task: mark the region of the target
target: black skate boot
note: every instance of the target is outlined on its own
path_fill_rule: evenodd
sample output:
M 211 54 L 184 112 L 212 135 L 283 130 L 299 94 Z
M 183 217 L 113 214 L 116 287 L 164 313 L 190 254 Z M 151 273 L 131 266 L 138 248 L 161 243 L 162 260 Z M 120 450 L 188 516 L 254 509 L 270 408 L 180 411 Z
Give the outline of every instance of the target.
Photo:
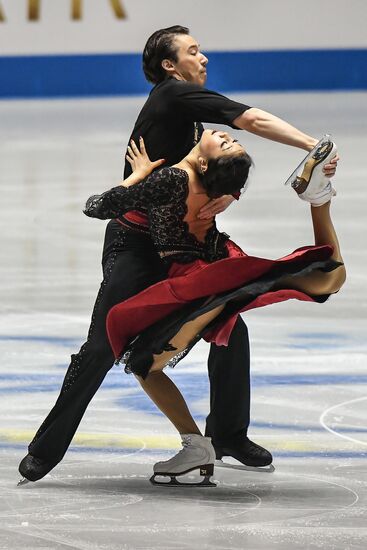
M 246 437 L 240 442 L 224 447 L 219 447 L 214 445 L 216 453 L 216 459 L 215 466 L 252 471 L 272 473 L 275 469 L 272 463 L 272 454 L 264 448 L 251 441 L 250 439 Z M 241 465 L 230 464 L 222 461 L 223 456 L 231 456 L 241 463 Z
M 18 469 L 23 478 L 17 485 L 22 485 L 30 481 L 34 482 L 44 477 L 54 466 L 54 465 L 47 462 L 46 461 L 28 454 L 22 460 L 19 465 Z

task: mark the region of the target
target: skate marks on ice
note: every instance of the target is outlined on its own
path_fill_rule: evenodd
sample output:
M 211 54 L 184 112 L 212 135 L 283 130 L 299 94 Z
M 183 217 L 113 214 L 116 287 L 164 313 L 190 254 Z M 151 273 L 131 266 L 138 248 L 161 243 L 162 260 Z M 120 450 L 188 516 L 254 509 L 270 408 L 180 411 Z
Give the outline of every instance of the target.
M 339 431 L 337 426 L 342 422 L 345 426 L 345 416 L 349 417 L 353 415 L 348 408 L 348 406 L 358 404 L 363 405 L 363 413 L 361 407 L 360 418 L 364 417 L 365 422 L 367 418 L 367 396 L 356 398 L 331 406 L 324 411 L 320 417 L 320 423 L 323 428 L 335 436 L 348 440 L 360 446 L 367 447 L 367 429 L 362 430 L 362 435 L 365 434 L 365 440 L 357 439 Z M 352 432 L 356 430 L 360 433 L 360 425 L 354 426 L 348 423 L 348 429 Z M 330 422 L 333 422 L 333 427 L 330 426 Z M 332 412 L 334 416 L 330 416 Z M 343 413 L 346 408 L 347 410 Z
M 50 476 L 36 483 L 17 488 L 17 466 L 36 428 L 55 398 L 70 354 L 82 343 L 100 278 L 100 256 L 104 224 L 93 224 L 80 213 L 86 197 L 116 184 L 121 171 L 121 151 L 143 99 L 1 103 L 0 155 L 3 208 L 0 225 L 3 237 L 0 300 L 5 313 L 0 319 L 1 346 L 0 384 L 0 548 L 114 550 L 158 548 L 162 550 L 230 549 L 269 550 L 365 550 L 367 537 L 366 456 L 366 368 L 365 310 L 361 302 L 367 282 L 365 205 L 366 201 L 365 168 L 361 160 L 367 147 L 365 124 L 367 108 L 366 93 L 340 94 L 248 94 L 234 98 L 279 114 L 317 137 L 330 129 L 342 157 L 335 184 L 339 194 L 332 206 L 348 270 L 348 280 L 342 291 L 324 306 L 288 304 L 248 315 L 253 357 L 253 384 L 251 437 L 274 452 L 276 471 L 270 475 L 216 468 L 214 478 L 219 485 L 211 490 L 152 487 L 148 482 L 155 461 L 169 458 L 178 445 L 168 425 L 147 401 L 140 400 L 131 380 L 113 369 L 82 422 L 72 450 Z M 247 194 L 218 220 L 222 229 L 251 254 L 277 257 L 313 239 L 304 232 L 309 213 L 289 188 L 281 185 L 302 156 L 296 149 L 285 148 L 239 131 L 237 136 L 253 155 L 257 166 Z M 197 349 L 187 365 L 174 372 L 202 428 L 208 408 L 205 361 L 207 349 Z M 166 438 L 166 444 L 148 436 L 152 434 Z
M 148 482 L 150 464 L 126 464 L 110 463 L 108 457 L 100 455 L 95 462 L 67 460 L 51 475 L 36 483 L 17 489 L 7 480 L 0 518 L 14 536 L 30 537 L 77 548 L 106 548 L 102 543 L 108 528 L 108 548 L 178 548 L 199 548 L 201 542 L 216 548 L 243 548 L 243 535 L 252 548 L 268 548 L 269 538 L 275 543 L 283 543 L 282 549 L 302 548 L 303 537 L 307 535 L 309 548 L 360 548 L 355 545 L 362 541 L 362 525 L 366 502 L 359 494 L 362 464 L 355 464 L 354 476 L 350 475 L 349 468 L 341 475 L 327 469 L 318 461 L 311 465 L 312 474 L 301 473 L 300 466 L 287 460 L 272 476 L 257 476 L 255 481 L 252 473 L 243 473 L 240 478 L 235 472 L 215 470 L 214 478 L 219 486 L 213 490 L 194 488 L 189 489 L 153 487 Z M 319 540 L 332 526 L 339 542 L 332 545 L 327 535 L 324 546 Z M 346 526 L 353 521 L 357 528 L 347 536 L 340 527 L 341 522 Z M 195 538 L 196 544 L 188 540 L 188 533 Z M 231 541 L 231 546 L 224 546 L 227 536 Z M 151 455 L 144 460 L 153 461 Z M 17 504 L 13 499 L 17 491 Z M 103 537 L 101 525 L 105 527 Z M 126 546 L 120 546 L 122 539 Z
M 281 550 L 303 547 L 306 536 L 308 548 L 346 549 L 363 548 L 367 513 L 364 447 L 359 444 L 366 432 L 364 406 L 360 393 L 366 393 L 365 364 L 360 347 L 353 348 L 358 340 L 355 330 L 336 351 L 329 348 L 341 331 L 337 321 L 322 346 L 310 338 L 297 337 L 298 346 L 305 340 L 304 349 L 294 347 L 294 337 L 288 333 L 288 323 L 277 322 L 270 339 L 266 329 L 268 319 L 258 319 L 251 321 L 251 331 L 256 349 L 253 365 L 253 439 L 274 451 L 275 474 L 265 474 L 215 469 L 214 479 L 219 485 L 212 489 L 151 487 L 149 481 L 153 464 L 174 454 L 178 439 L 152 407 L 139 400 L 140 390 L 133 379 L 116 368 L 110 372 L 80 428 L 70 451 L 61 464 L 43 480 L 17 488 L 18 475 L 16 469 L 39 418 L 54 399 L 62 374 L 61 363 L 68 349 L 52 341 L 52 334 L 59 330 L 58 322 L 47 321 L 49 341 L 35 341 L 29 356 L 30 338 L 18 341 L 16 353 L 10 342 L 3 340 L 5 361 L 0 382 L 2 420 L 6 422 L 6 427 L 0 426 L 2 490 L 5 498 L 1 505 L 0 522 L 5 527 L 0 536 L 11 549 L 48 547 L 55 548 L 123 548 L 146 549 L 148 540 L 151 548 L 180 549 L 193 548 L 190 535 L 194 536 L 198 548 L 244 548 L 268 550 L 270 544 L 280 545 Z M 195 415 L 203 422 L 207 408 L 206 372 L 202 367 L 208 349 L 199 347 L 183 368 L 170 372 L 189 399 Z M 320 413 L 331 428 L 350 437 L 345 440 L 326 430 L 320 423 Z M 67 327 L 68 338 L 80 336 L 76 323 L 70 318 Z M 315 320 L 302 320 L 304 330 L 312 336 Z M 35 315 L 30 315 L 26 323 L 29 336 L 35 329 Z M 3 319 L 8 331 L 14 333 L 8 319 Z

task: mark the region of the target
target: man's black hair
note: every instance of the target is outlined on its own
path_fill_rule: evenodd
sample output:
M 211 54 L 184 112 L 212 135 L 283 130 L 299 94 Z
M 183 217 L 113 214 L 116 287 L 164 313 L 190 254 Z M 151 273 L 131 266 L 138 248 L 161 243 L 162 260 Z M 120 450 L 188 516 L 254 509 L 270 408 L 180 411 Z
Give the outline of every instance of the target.
M 162 68 L 162 60 L 167 59 L 177 63 L 177 48 L 174 44 L 174 37 L 179 34 L 189 34 L 189 29 L 179 25 L 169 27 L 155 31 L 149 38 L 146 43 L 143 53 L 143 69 L 146 79 L 153 84 L 159 83 L 166 79 L 167 75 L 166 71 Z
M 209 159 L 207 169 L 201 177 L 201 182 L 209 197 L 216 198 L 225 195 L 230 195 L 238 193 L 242 189 L 244 189 L 248 178 L 250 168 L 253 162 L 250 156 L 245 152 L 236 154 L 221 156 L 221 157 Z

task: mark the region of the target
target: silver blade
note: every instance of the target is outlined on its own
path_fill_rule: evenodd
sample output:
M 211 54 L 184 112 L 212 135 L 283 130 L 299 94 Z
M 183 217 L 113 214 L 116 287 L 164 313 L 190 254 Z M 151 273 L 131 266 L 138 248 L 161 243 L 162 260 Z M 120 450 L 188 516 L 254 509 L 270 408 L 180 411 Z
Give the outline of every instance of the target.
M 288 178 L 285 183 L 284 185 L 288 185 L 293 183 L 297 177 L 301 169 L 304 165 L 312 156 L 315 152 L 319 146 L 329 141 L 331 141 L 331 137 L 329 134 L 325 134 L 319 141 L 315 146 L 304 158 L 299 164 L 297 167 Z
M 26 484 L 30 482 L 28 479 L 24 478 L 22 478 L 17 484 L 17 486 L 25 485 Z
M 275 467 L 271 464 L 269 466 L 259 467 L 254 467 L 248 466 L 241 464 L 235 464 L 223 462 L 222 460 L 216 460 L 215 462 L 215 466 L 225 468 L 239 470 L 255 472 L 260 473 L 272 473 L 275 471 Z

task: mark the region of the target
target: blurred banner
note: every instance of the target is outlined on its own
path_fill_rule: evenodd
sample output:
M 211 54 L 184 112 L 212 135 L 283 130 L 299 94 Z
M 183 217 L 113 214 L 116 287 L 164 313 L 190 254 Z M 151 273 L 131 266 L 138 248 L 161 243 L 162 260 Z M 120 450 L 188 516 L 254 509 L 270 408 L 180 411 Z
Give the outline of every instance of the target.
M 227 91 L 257 90 L 261 91 L 280 90 L 367 89 L 367 34 L 365 28 L 367 17 L 367 0 L 309 0 L 305 3 L 298 0 L 229 0 L 187 0 L 183 2 L 170 0 L 0 0 L 0 97 L 31 97 L 141 94 L 150 90 L 141 72 L 141 52 L 148 37 L 156 29 L 176 24 L 186 25 L 210 58 L 208 86 Z

